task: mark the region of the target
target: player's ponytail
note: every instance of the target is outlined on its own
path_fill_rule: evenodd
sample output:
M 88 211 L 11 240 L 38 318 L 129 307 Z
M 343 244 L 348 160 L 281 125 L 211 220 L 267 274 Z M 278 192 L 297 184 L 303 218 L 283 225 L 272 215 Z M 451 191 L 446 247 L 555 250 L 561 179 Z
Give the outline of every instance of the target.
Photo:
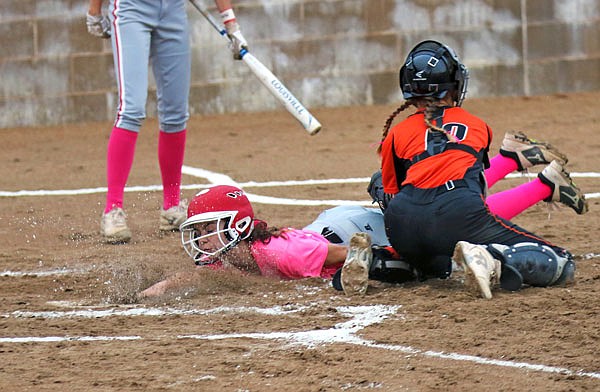
M 382 131 L 382 137 L 377 149 L 377 153 L 381 153 L 381 146 L 383 142 L 387 136 L 389 132 L 389 130 L 396 116 L 407 108 L 413 105 L 412 101 L 407 100 L 390 115 L 387 119 Z

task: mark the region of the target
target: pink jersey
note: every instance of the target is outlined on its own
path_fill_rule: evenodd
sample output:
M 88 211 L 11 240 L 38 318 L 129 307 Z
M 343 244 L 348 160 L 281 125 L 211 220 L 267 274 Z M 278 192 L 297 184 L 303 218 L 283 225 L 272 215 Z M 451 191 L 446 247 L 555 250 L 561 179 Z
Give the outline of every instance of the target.
M 342 264 L 324 267 L 324 263 L 328 253 L 328 241 L 321 235 L 308 230 L 302 230 L 289 228 L 280 237 L 272 237 L 266 245 L 260 241 L 254 241 L 251 246 L 251 251 L 262 275 L 290 279 L 297 279 L 309 277 L 316 277 L 331 278 L 335 272 Z

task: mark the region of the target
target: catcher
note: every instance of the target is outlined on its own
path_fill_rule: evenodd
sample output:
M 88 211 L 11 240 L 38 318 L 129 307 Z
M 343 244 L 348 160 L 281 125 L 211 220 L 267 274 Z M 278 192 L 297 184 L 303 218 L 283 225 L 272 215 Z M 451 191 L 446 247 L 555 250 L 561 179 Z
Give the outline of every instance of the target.
M 386 206 L 384 217 L 386 233 L 394 250 L 427 276 L 444 278 L 450 275 L 452 269 L 451 256 L 467 273 L 466 284 L 487 299 L 492 298 L 492 285 L 499 281 L 505 289 L 516 290 L 523 284 L 546 286 L 566 283 L 574 281 L 575 264 L 569 252 L 493 213 L 490 208 L 491 200 L 485 198 L 487 187 L 483 171 L 491 166 L 488 154 L 493 132 L 486 123 L 460 107 L 467 93 L 468 71 L 451 48 L 439 42 L 428 40 L 420 43 L 411 50 L 399 72 L 400 86 L 405 102 L 388 119 L 384 128 L 379 152 L 381 157 L 382 177 Z M 537 177 L 552 190 L 547 201 L 556 200 L 571 207 L 579 214 L 585 213 L 588 207 L 583 195 L 570 179 L 560 162 L 555 160 Z M 392 121 L 402 111 L 412 106 L 417 111 L 391 128 Z M 500 154 L 505 158 L 510 158 L 510 154 Z M 362 253 L 369 253 L 363 245 Z

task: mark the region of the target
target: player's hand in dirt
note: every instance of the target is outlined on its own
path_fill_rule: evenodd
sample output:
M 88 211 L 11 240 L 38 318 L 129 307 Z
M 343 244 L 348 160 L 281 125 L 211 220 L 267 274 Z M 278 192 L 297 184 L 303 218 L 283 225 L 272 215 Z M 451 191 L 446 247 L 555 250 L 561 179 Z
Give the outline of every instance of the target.
M 169 284 L 169 280 L 164 280 L 157 283 L 138 293 L 138 299 L 142 299 L 146 298 L 159 296 L 164 294 L 167 289 Z

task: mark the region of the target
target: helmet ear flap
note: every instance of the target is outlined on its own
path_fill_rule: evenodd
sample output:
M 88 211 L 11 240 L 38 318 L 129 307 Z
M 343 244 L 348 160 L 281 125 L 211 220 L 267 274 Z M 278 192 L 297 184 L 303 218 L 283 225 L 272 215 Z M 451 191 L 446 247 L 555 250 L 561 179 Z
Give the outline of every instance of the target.
M 406 76 L 406 69 L 407 65 L 406 63 L 401 66 L 401 67 L 399 71 L 399 82 L 400 88 L 403 93 L 410 90 L 410 84 L 405 80 Z
M 468 69 L 460 60 L 457 54 L 454 49 L 447 45 L 443 45 L 447 53 L 455 64 L 456 67 L 454 77 L 457 86 L 456 89 L 456 96 L 455 100 L 457 106 L 461 106 L 466 96 L 468 84 L 469 77 L 469 73 Z
M 242 219 L 238 220 L 235 224 L 235 229 L 242 235 L 242 239 L 244 239 L 248 237 L 251 233 L 253 228 L 253 219 L 249 216 L 247 216 Z

